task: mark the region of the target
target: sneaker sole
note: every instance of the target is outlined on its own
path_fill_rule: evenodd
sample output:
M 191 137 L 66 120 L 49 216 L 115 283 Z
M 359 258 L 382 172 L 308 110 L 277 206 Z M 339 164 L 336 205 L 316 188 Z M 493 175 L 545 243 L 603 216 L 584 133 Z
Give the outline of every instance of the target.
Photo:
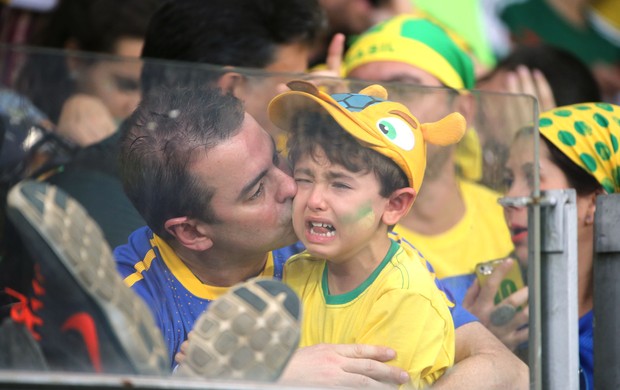
M 54 256 L 45 256 L 44 259 L 58 259 L 61 264 L 51 264 L 59 272 L 69 275 L 93 301 L 97 306 L 132 368 L 125 371 L 140 374 L 161 375 L 169 370 L 167 348 L 146 304 L 126 286 L 117 272 L 113 256 L 99 227 L 90 217 L 78 202 L 56 187 L 46 183 L 30 181 L 22 181 L 12 188 L 8 195 L 8 208 L 7 213 L 17 228 L 28 238 L 27 242 L 35 248 L 37 254 L 53 251 Z
M 178 368 L 177 374 L 184 376 L 199 377 L 214 379 L 225 379 L 263 381 L 275 381 L 283 371 L 290 357 L 298 347 L 300 332 L 299 328 L 300 304 L 298 297 L 289 287 L 278 281 L 269 279 L 254 279 L 234 287 L 210 304 L 208 309 L 199 317 L 194 325 L 188 344 L 185 358 Z

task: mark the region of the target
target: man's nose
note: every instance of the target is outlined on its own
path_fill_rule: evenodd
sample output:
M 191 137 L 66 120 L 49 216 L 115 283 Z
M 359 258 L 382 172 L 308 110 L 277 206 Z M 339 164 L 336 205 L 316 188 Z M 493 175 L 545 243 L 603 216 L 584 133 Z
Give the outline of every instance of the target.
M 277 198 L 279 202 L 284 202 L 288 200 L 293 198 L 296 194 L 297 190 L 297 186 L 294 179 L 289 173 L 290 169 L 280 169 L 278 173 L 280 177 L 278 192 L 278 198 Z

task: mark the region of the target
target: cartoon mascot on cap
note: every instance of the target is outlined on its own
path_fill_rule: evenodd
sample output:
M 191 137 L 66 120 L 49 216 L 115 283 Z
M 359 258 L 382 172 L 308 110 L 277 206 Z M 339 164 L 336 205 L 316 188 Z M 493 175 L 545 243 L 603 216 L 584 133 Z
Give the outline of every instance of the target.
M 385 88 L 377 84 L 362 89 L 358 94 L 344 93 L 329 95 L 321 91 L 313 84 L 303 81 L 293 81 L 287 84 L 291 90 L 276 96 L 269 104 L 269 115 L 274 124 L 284 130 L 290 130 L 295 117 L 301 111 L 322 111 L 328 114 L 346 131 L 370 148 L 391 159 L 404 171 L 412 188 L 418 193 L 423 180 L 426 164 L 426 142 L 437 145 L 444 146 L 456 143 L 463 137 L 466 129 L 466 120 L 460 113 L 454 112 L 434 123 L 421 123 L 403 104 L 387 100 L 387 92 Z

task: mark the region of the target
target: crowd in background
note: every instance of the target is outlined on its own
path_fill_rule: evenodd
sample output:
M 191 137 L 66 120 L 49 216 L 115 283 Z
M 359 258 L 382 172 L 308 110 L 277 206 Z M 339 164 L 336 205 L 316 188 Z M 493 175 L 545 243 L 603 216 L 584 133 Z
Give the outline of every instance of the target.
M 145 107 L 170 108 L 165 118 L 156 114 L 147 125 L 165 127 L 180 114 L 156 96 L 165 87 L 202 83 L 219 87 L 242 101 L 245 109 L 273 139 L 276 150 L 286 156 L 287 133 L 274 124 L 266 109 L 273 97 L 286 91 L 290 75 L 353 79 L 386 84 L 429 87 L 411 111 L 423 122 L 435 122 L 453 110 L 463 114 L 469 126 L 462 141 L 454 147 L 429 146 L 424 187 L 415 193 L 416 203 L 390 231 L 398 242 L 411 242 L 433 265 L 433 273 L 447 287 L 454 302 L 468 310 L 510 350 L 526 361 L 528 332 L 527 280 L 497 302 L 495 291 L 513 264 L 521 272 L 527 268 L 527 220 L 522 208 L 500 207 L 496 200 L 503 195 L 526 196 L 534 189 L 531 164 L 540 163 L 540 189 L 576 188 L 579 201 L 579 279 L 580 379 L 583 390 L 592 387 L 592 269 L 593 221 L 597 195 L 619 191 L 620 169 L 617 164 L 620 91 L 620 4 L 613 0 L 450 0 L 318 0 L 319 13 L 306 3 L 259 1 L 217 18 L 193 5 L 174 7 L 164 0 L 10 0 L 0 4 L 0 44 L 9 44 L 0 48 L 0 115 L 6 123 L 0 158 L 0 179 L 5 187 L 30 176 L 63 188 L 89 211 L 115 254 L 122 277 L 151 307 L 168 344 L 171 362 L 180 350 L 197 312 L 169 323 L 159 300 L 151 281 L 135 270 L 151 249 L 170 267 L 170 258 L 183 259 L 192 275 L 171 279 L 170 291 L 198 283 L 216 286 L 208 269 L 201 268 L 193 236 L 183 231 L 188 222 L 169 219 L 179 213 L 198 213 L 207 223 L 219 222 L 215 210 L 205 215 L 195 210 L 209 210 L 210 194 L 203 194 L 207 202 L 178 200 L 169 192 L 153 186 L 148 174 L 172 187 L 180 186 L 188 197 L 201 193 L 192 184 L 183 182 L 183 148 L 169 151 L 166 162 L 178 171 L 129 152 L 150 132 L 137 136 L 146 108 L 136 111 L 145 95 Z M 230 245 L 243 233 L 253 241 L 271 240 L 273 261 L 290 256 L 291 231 L 277 230 L 266 216 L 264 224 L 275 231 L 255 233 L 243 217 L 223 215 L 238 224 L 224 241 Z M 500 115 L 486 95 L 509 93 L 505 103 L 520 128 L 508 134 L 486 132 L 510 121 Z M 478 262 L 512 256 L 484 286 L 474 271 Z M 534 160 L 531 115 L 540 112 L 542 154 Z M 206 73 L 196 67 L 162 66 L 155 59 L 223 66 Z M 203 310 L 212 299 L 188 287 L 193 306 L 182 310 Z M 41 147 L 34 153 L 17 149 L 34 131 Z M 225 71 L 229 66 L 260 70 L 273 75 L 264 79 L 251 73 Z M 265 12 L 266 26 L 254 27 L 257 12 Z M 54 49 L 50 51 L 15 51 L 21 46 Z M 469 91 L 479 91 L 481 97 L 474 109 Z M 227 1 L 209 0 L 213 8 L 226 9 Z M 28 118 L 26 129 L 6 118 Z M 513 310 L 505 319 L 497 317 L 501 306 Z M 287 179 L 278 172 L 274 181 L 284 189 Z M 204 120 L 187 103 L 188 117 Z M 167 136 L 149 128 L 163 143 Z M 535 97 L 536 102 L 518 98 L 524 94 Z M 190 14 L 198 23 L 183 23 Z M 277 190 L 273 197 L 292 197 Z

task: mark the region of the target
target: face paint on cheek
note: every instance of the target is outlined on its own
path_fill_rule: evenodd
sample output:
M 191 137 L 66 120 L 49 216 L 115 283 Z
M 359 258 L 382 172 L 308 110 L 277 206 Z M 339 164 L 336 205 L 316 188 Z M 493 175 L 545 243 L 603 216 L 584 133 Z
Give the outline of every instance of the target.
M 368 228 L 372 227 L 375 221 L 375 214 L 372 207 L 372 203 L 370 201 L 363 205 L 355 212 L 350 214 L 344 215 L 341 219 L 344 226 L 355 224 L 361 228 Z

